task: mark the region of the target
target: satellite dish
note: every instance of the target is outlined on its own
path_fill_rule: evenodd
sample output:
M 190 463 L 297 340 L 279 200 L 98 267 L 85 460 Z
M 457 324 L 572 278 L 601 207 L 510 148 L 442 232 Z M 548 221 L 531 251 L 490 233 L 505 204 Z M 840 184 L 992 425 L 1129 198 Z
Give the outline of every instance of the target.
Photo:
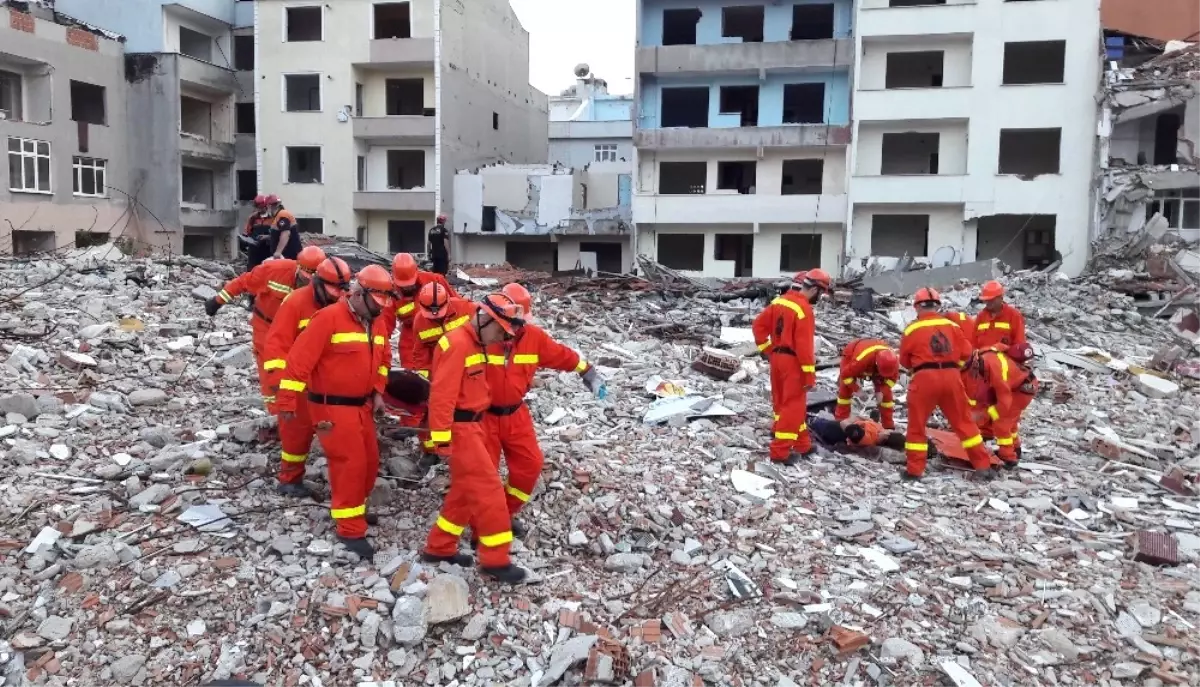
M 958 254 L 954 247 L 947 245 L 936 250 L 931 258 L 931 266 L 935 268 L 940 267 L 944 267 L 957 264 L 959 263 Z
M 590 66 L 585 63 L 579 63 L 574 69 L 574 73 L 576 77 L 580 78 L 584 78 L 588 76 L 590 72 Z

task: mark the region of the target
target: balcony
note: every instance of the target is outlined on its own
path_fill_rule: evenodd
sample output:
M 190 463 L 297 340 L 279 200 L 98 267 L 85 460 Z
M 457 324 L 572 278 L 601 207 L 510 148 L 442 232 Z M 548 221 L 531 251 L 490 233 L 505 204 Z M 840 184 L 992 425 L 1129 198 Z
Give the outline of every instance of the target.
M 851 180 L 855 204 L 962 204 L 964 200 L 965 175 L 918 175 L 853 176 Z
M 695 75 L 712 72 L 758 74 L 760 70 L 783 70 L 826 69 L 837 66 L 848 67 L 854 63 L 854 40 L 849 38 L 838 39 L 704 45 L 681 45 L 638 48 L 636 52 L 636 66 L 639 74 L 654 73 L 664 75 Z
M 639 129 L 634 133 L 634 144 L 637 148 L 654 151 L 669 150 L 748 149 L 773 148 L 820 147 L 827 145 L 847 145 L 851 139 L 850 126 L 831 126 L 823 124 L 804 124 L 761 127 L 693 128 Z
M 713 193 L 688 195 L 638 194 L 633 197 L 633 222 L 638 223 L 675 224 L 728 224 L 771 223 L 790 224 L 818 222 L 844 224 L 847 214 L 847 197 L 843 195 L 778 195 Z
M 178 68 L 179 80 L 193 88 L 215 96 L 226 96 L 237 92 L 237 79 L 233 70 L 225 68 L 184 55 L 180 54 L 175 56 L 178 62 Z
M 385 116 L 383 117 L 357 117 L 353 119 L 353 137 L 360 139 L 369 140 L 378 145 L 433 145 L 435 134 L 435 116 Z
M 181 206 L 181 223 L 184 227 L 207 228 L 219 229 L 224 228 L 233 228 L 237 223 L 237 212 L 232 209 L 196 209 L 186 206 Z
M 548 137 L 552 140 L 559 139 L 591 139 L 622 138 L 627 139 L 632 136 L 633 128 L 631 120 L 622 120 L 618 121 L 549 121 Z
M 180 153 L 183 158 L 213 163 L 233 163 L 236 157 L 235 142 L 220 142 L 185 132 L 180 132 Z
M 906 7 L 888 7 L 888 0 L 864 0 L 859 6 L 859 10 L 856 14 L 856 32 L 862 36 L 908 36 L 954 34 L 974 34 L 977 24 L 975 0 L 949 0 L 945 5 L 925 5 Z
M 405 39 L 375 39 L 370 41 L 369 52 L 369 65 L 377 67 L 432 67 L 435 55 L 434 50 L 434 40 L 430 38 L 407 38 Z
M 388 211 L 433 212 L 435 208 L 435 193 L 430 190 L 390 190 L 388 191 L 375 191 L 355 192 L 353 196 L 353 209 L 364 211 Z
M 972 87 L 919 88 L 897 88 L 882 90 L 860 90 L 855 93 L 854 111 L 860 120 L 885 121 L 951 119 L 968 119 L 971 113 L 973 93 Z

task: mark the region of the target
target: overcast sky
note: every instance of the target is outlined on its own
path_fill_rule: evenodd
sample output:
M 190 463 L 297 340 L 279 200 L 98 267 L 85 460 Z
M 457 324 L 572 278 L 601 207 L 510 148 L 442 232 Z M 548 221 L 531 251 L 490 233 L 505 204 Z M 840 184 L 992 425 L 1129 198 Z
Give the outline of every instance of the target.
M 530 34 L 530 81 L 533 86 L 550 95 L 555 95 L 574 83 L 573 68 L 580 63 L 587 63 L 595 75 L 606 80 L 612 93 L 632 93 L 633 89 L 634 0 L 509 0 L 524 27 Z

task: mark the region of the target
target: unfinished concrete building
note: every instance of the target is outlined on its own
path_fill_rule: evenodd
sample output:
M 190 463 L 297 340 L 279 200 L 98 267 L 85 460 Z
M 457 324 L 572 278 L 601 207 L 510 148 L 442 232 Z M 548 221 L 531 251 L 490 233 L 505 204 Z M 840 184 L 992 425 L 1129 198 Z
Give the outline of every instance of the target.
M 610 95 L 607 82 L 591 73 L 587 64 L 580 64 L 575 69 L 576 82 L 559 95 L 549 97 L 549 162 L 567 167 L 581 167 L 594 163 L 621 163 L 627 172 L 633 170 L 632 132 L 632 96 Z
M 530 270 L 557 272 L 582 269 L 615 273 L 629 272 L 632 268 L 631 215 L 632 178 L 621 162 L 593 163 L 583 168 L 568 168 L 556 165 L 490 165 L 477 171 L 463 170 L 454 178 L 457 230 L 461 235 L 462 252 L 456 259 L 461 262 L 493 264 L 505 262 Z

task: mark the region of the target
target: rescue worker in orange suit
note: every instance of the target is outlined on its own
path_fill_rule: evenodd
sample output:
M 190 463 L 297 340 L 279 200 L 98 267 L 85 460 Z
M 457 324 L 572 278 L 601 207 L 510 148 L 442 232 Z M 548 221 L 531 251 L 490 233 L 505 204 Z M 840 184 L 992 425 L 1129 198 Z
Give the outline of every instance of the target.
M 961 328 L 969 343 L 973 348 L 975 347 L 976 329 L 976 319 L 965 312 L 956 311 L 947 313 L 946 317 Z
M 269 242 L 272 259 L 294 259 L 302 249 L 302 243 L 299 233 L 299 226 L 294 215 L 284 208 L 280 199 L 277 195 L 271 194 L 266 197 L 267 206 L 266 217 L 270 227 Z
M 513 340 L 487 347 L 487 380 L 491 395 L 491 403 L 485 416 L 483 427 L 492 463 L 498 471 L 502 452 L 508 467 L 508 479 L 504 487 L 514 537 L 523 538 L 525 529 L 515 516 L 529 501 L 542 471 L 544 458 L 538 443 L 532 417 L 524 399 L 532 384 L 535 373 L 540 369 L 579 373 L 586 387 L 595 394 L 603 394 L 604 383 L 595 369 L 575 351 L 554 340 L 546 331 L 530 322 L 532 299 L 528 291 L 519 284 L 508 284 L 501 292 L 520 307 L 525 324 L 517 328 Z
M 444 335 L 468 323 L 477 306 L 469 300 L 454 296 L 438 282 L 431 282 L 422 287 L 417 298 L 417 312 L 413 319 L 413 330 L 415 341 L 412 360 L 412 369 L 420 375 L 429 378 L 437 341 Z M 425 454 L 432 454 L 435 448 L 426 431 L 417 435 Z
M 270 235 L 271 226 L 270 224 L 268 196 L 260 193 L 254 198 L 253 203 L 255 210 L 247 220 L 242 232 L 238 235 L 239 247 L 242 252 L 246 253 L 247 261 L 246 271 L 252 270 L 271 256 Z
M 278 391 L 279 382 L 286 370 L 286 358 L 294 343 L 318 311 L 339 301 L 348 291 L 352 274 L 348 265 L 341 258 L 329 257 L 319 265 L 310 284 L 294 291 L 286 298 L 276 314 L 265 343 L 263 369 L 273 393 Z M 305 467 L 314 432 L 308 409 L 307 396 L 299 396 L 296 402 L 296 409 L 290 418 L 279 418 L 279 433 L 282 446 L 278 490 L 283 496 L 310 497 L 312 492 L 304 485 Z
M 926 431 L 928 418 L 939 408 L 960 440 L 977 475 L 984 480 L 995 476 L 991 468 L 992 455 L 983 444 L 983 439 L 972 418 L 960 369 L 972 351 L 963 330 L 940 313 L 941 299 L 938 291 L 926 287 L 918 290 L 914 296 L 917 319 L 906 327 L 901 340 L 899 355 L 901 365 L 911 371 L 907 400 L 908 422 L 905 446 L 908 466 L 900 474 L 906 479 L 919 479 L 924 475 L 929 447 Z
M 983 435 L 994 436 L 997 446 L 997 454 L 1006 469 L 1016 467 L 1021 456 L 1021 450 L 1018 429 L 1021 416 L 1037 394 L 1039 383 L 1027 363 L 1033 356 L 1033 349 L 1026 341 L 1002 350 L 995 348 L 978 350 L 972 354 L 962 372 L 963 380 L 974 407 L 976 420 Z
M 215 315 L 220 308 L 244 293 L 249 293 L 253 299 L 251 320 L 252 334 L 252 350 L 259 374 L 260 388 L 265 403 L 270 408 L 275 399 L 263 371 L 263 349 L 272 322 L 283 300 L 296 288 L 307 284 L 317 268 L 326 257 L 322 249 L 314 245 L 303 249 L 296 260 L 270 260 L 226 283 L 218 294 L 206 302 L 205 311 L 210 317 Z
M 895 352 L 884 341 L 875 339 L 857 339 L 849 343 L 842 351 L 839 379 L 837 406 L 834 416 L 838 421 L 850 418 L 853 395 L 858 391 L 860 379 L 871 379 L 879 403 L 881 424 L 886 430 L 894 429 L 894 402 L 893 389 L 899 378 L 899 362 Z
M 995 280 L 984 283 L 979 296 L 984 303 L 984 308 L 976 318 L 974 343 L 977 348 L 984 349 L 999 344 L 1010 346 L 1026 342 L 1024 318 L 1019 310 L 1004 301 L 1005 290 L 1002 284 Z
M 286 359 L 283 377 L 279 384 L 278 407 L 281 420 L 290 422 L 296 418 L 302 397 L 306 397 L 309 415 L 328 461 L 331 496 L 330 513 L 335 523 L 338 540 L 368 562 L 374 555 L 374 549 L 366 539 L 368 522 L 367 501 L 378 475 L 379 455 L 374 414 L 383 404 L 380 394 L 385 387 L 392 360 L 386 321 L 380 314 L 394 307 L 393 286 L 389 271 L 377 265 L 370 265 L 359 271 L 347 297 L 317 312 L 296 340 Z
M 435 349 L 429 403 L 429 427 L 439 455 L 449 458 L 450 487 L 423 549 L 422 559 L 427 562 L 447 562 L 467 566 L 472 559 L 458 550 L 459 539 L 469 525 L 478 539 L 479 564 L 483 573 L 499 581 L 517 583 L 523 581 L 527 571 L 511 563 L 510 551 L 513 534 L 503 486 L 488 453 L 487 439 L 483 422 L 491 402 L 487 371 L 487 347 L 512 340 L 523 323 L 520 307 L 502 293 L 486 296 L 469 324 L 452 330 L 439 339 Z
M 820 268 L 797 274 L 787 292 L 773 300 L 754 320 L 752 328 L 757 348 L 769 360 L 773 413 L 773 431 L 769 454 L 773 462 L 794 465 L 814 451 L 806 426 L 807 391 L 815 385 L 815 353 L 814 348 L 815 326 L 812 305 L 819 300 L 821 294 L 831 289 L 831 277 Z

